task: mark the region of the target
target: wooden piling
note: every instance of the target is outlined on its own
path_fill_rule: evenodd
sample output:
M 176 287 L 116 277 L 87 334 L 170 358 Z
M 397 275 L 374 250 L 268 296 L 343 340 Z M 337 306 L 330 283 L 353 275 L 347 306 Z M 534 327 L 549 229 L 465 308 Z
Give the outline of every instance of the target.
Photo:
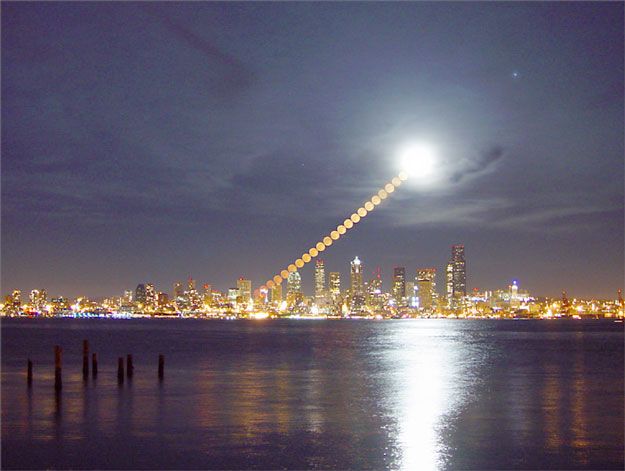
M 127 375 L 128 379 L 132 379 L 133 374 L 134 370 L 133 362 L 133 358 L 131 354 L 127 354 L 127 365 L 126 363 Z
M 164 376 L 164 356 L 163 354 L 159 354 L 158 361 L 158 376 L 159 380 L 163 380 Z
M 97 353 L 92 353 L 92 376 L 94 379 L 97 377 L 98 371 Z
M 88 340 L 83 340 L 83 365 L 82 369 L 83 373 L 83 380 L 87 380 L 89 375 L 89 361 L 88 363 L 89 347 Z
M 119 357 L 118 360 L 118 371 L 117 375 L 119 384 L 123 384 L 124 380 L 124 361 L 123 357 Z
M 27 361 L 27 383 L 30 388 L 32 386 L 33 372 L 33 364 L 29 357 L 29 359 Z
M 62 388 L 62 348 L 57 345 L 54 347 L 55 357 L 55 390 L 59 392 Z

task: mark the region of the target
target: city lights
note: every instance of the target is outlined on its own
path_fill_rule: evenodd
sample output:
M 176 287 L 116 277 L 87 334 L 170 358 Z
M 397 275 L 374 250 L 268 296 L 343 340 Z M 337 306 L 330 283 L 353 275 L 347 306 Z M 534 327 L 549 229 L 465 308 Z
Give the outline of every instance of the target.
M 467 289 L 465 247 L 462 243 L 451 246 L 450 256 L 443 272 L 442 290 L 437 289 L 438 272 L 435 267 L 420 267 L 408 269 L 403 266 L 394 267 L 388 290 L 383 289 L 383 277 L 379 269 L 373 272 L 373 278 L 365 279 L 366 263 L 357 256 L 349 263 L 350 276 L 345 286 L 341 286 L 341 273 L 336 271 L 326 273 L 326 260 L 315 259 L 314 276 L 314 294 L 308 297 L 304 292 L 304 283 L 298 270 L 320 254 L 314 247 L 257 289 L 253 289 L 252 281 L 243 277 L 236 279 L 236 287 L 220 293 L 208 283 L 197 289 L 195 280 L 189 278 L 186 285 L 176 281 L 171 298 L 151 283 L 139 283 L 135 290 L 126 290 L 122 296 L 95 301 L 81 295 L 72 301 L 62 296 L 49 299 L 46 289 L 33 289 L 22 304 L 22 291 L 14 290 L 4 298 L 0 308 L 1 315 L 12 317 L 26 316 L 33 317 L 111 318 L 120 319 L 139 317 L 187 317 L 211 319 L 262 319 L 283 317 L 302 319 L 378 319 L 440 318 L 465 319 L 612 319 L 621 323 L 625 315 L 625 303 L 620 289 L 612 300 L 570 298 L 564 291 L 559 298 L 538 298 L 528 292 L 518 280 L 511 280 L 506 289 L 487 290 Z

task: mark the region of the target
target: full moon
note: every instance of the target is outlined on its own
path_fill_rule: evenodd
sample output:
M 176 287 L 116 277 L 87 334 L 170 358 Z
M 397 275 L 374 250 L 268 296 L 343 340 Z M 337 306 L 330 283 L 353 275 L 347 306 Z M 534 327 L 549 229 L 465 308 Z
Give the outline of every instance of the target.
M 429 145 L 422 143 L 417 143 L 408 145 L 401 149 L 399 153 L 399 158 L 401 169 L 407 173 L 411 180 L 415 180 L 420 183 L 428 183 L 435 174 L 436 160 L 434 149 Z

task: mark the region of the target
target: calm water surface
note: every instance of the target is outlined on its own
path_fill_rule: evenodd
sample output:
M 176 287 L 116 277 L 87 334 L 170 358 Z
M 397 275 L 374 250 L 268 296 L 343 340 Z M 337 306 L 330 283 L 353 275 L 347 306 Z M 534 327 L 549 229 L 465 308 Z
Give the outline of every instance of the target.
M 2 320 L 2 468 L 47 468 L 328 469 L 541 469 L 552 468 L 624 469 L 624 324 L 607 321 L 467 321 L 456 320 L 366 321 L 32 320 Z M 82 339 L 87 339 L 99 357 L 98 379 L 82 382 Z M 57 397 L 53 389 L 53 345 L 63 345 L 63 392 Z M 118 387 L 116 371 L 117 357 L 134 354 L 135 378 Z M 166 354 L 165 379 L 160 385 L 157 378 L 157 354 Z M 28 356 L 34 361 L 34 385 L 27 389 L 25 371 Z

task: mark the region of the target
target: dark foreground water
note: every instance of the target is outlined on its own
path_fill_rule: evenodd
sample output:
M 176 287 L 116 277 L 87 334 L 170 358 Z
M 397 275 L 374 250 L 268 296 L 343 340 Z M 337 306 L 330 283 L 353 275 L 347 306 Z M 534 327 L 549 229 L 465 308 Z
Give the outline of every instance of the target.
M 459 320 L 371 321 L 60 320 L 3 320 L 2 325 L 2 468 L 64 468 L 327 469 L 462 469 L 557 468 L 624 469 L 624 324 L 608 321 L 463 321 Z M 82 381 L 81 358 L 83 337 L 100 357 L 98 380 Z M 53 391 L 53 345 L 64 346 L 63 392 L 58 398 Z M 133 380 L 118 387 L 116 371 L 117 358 L 128 353 L 134 354 L 135 372 Z M 157 379 L 157 354 L 166 355 L 165 380 L 161 385 Z M 34 360 L 34 385 L 29 391 L 26 384 L 26 358 Z

